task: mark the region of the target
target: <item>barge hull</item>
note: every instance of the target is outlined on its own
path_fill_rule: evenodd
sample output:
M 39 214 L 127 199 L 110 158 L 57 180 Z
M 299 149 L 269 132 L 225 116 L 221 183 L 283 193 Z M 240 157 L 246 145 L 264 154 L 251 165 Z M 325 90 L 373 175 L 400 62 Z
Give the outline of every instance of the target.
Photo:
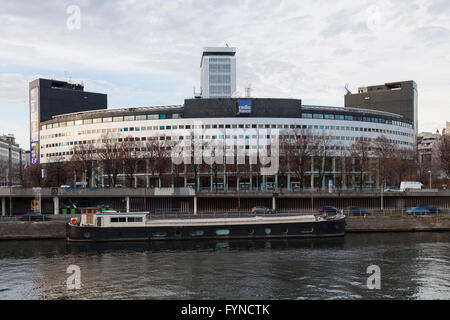
M 344 236 L 346 223 L 344 218 L 340 219 L 311 222 L 276 223 L 256 224 L 200 226 L 154 226 L 132 227 L 112 227 L 80 226 L 68 224 L 66 227 L 67 239 L 69 241 L 85 242 L 108 241 L 150 241 L 173 240 L 217 239 L 221 240 L 226 239 L 255 239 L 304 238 L 327 237 L 335 237 Z

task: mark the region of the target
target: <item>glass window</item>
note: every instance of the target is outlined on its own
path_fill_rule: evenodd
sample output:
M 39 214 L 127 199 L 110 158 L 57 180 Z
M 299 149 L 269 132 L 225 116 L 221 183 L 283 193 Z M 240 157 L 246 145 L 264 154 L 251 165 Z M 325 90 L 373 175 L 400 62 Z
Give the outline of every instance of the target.
M 102 118 L 94 118 L 93 121 L 93 123 L 101 123 L 102 122 Z
M 160 114 L 159 117 L 159 119 L 166 119 L 167 118 L 166 114 Z
M 103 119 L 104 124 L 105 123 L 108 122 L 112 122 L 112 117 L 106 117 L 104 118 Z
M 110 218 L 110 222 L 113 223 L 114 222 L 118 222 L 118 218 Z
M 313 118 L 316 119 L 323 119 L 323 114 L 313 114 Z
M 172 118 L 175 119 L 181 118 L 180 117 L 180 115 L 178 114 L 172 114 Z
M 53 123 L 52 128 L 59 128 L 59 123 Z
M 230 230 L 228 229 L 217 229 L 216 231 L 216 235 L 228 235 L 230 234 Z
M 76 127 L 78 125 L 82 125 L 83 124 L 83 120 L 76 120 L 75 123 Z
M 204 231 L 202 230 L 193 230 L 195 231 L 191 231 L 190 234 L 192 236 L 202 236 L 204 235 Z
M 152 232 L 152 237 L 164 237 L 168 234 L 166 232 L 162 231 L 160 232 Z
M 264 230 L 266 235 L 270 235 L 271 233 L 271 228 L 265 228 L 265 230 Z
M 153 115 L 148 115 L 148 119 L 150 120 L 154 120 L 159 119 L 159 115 L 157 114 L 151 114 Z
M 123 121 L 123 116 L 115 116 L 117 117 L 113 117 L 113 122 L 118 122 Z
M 136 120 L 146 120 L 147 116 L 146 118 L 146 115 L 136 115 Z
M 124 116 L 124 121 L 133 121 L 135 120 L 135 116 L 133 115 L 127 115 L 129 116 Z

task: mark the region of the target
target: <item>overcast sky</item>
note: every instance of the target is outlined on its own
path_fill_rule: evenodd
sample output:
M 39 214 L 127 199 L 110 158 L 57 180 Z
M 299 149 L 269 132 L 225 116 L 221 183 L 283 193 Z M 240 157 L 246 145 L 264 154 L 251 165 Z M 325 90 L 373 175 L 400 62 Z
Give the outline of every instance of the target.
M 396 81 L 415 80 L 419 90 L 419 131 L 441 130 L 450 119 L 450 0 L 306 1 L 255 0 L 229 1 L 201 1 L 147 0 L 104 1 L 82 0 L 14 1 L 0 0 L 0 133 L 14 133 L 22 147 L 29 149 L 28 83 L 38 77 L 54 77 L 61 80 L 84 81 L 86 91 L 108 93 L 108 108 L 177 104 L 182 104 L 184 99 L 192 96 L 193 87 L 199 88 L 201 51 L 204 46 L 230 46 L 237 47 L 237 84 L 241 92 L 250 84 L 254 97 L 288 97 L 302 99 L 305 104 L 343 106 L 346 82 L 353 93 L 358 87 Z M 80 8 L 79 30 L 75 11 L 71 11 L 71 4 Z

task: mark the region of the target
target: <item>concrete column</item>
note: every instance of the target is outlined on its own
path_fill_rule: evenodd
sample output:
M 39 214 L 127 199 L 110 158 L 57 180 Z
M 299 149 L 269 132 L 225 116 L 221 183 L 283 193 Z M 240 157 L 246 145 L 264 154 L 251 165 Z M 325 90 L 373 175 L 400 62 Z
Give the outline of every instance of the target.
M 137 188 L 138 178 L 139 177 L 135 174 L 138 172 L 138 165 L 136 161 L 135 165 L 135 169 L 134 182 L 134 188 Z
M 194 214 L 197 214 L 197 196 L 194 196 Z
M 149 159 L 146 159 L 146 188 L 149 188 L 150 186 L 150 180 L 149 171 L 150 173 Z
M 5 197 L 2 197 L 2 202 L 1 200 L 2 204 L 2 216 L 5 216 L 6 214 L 6 201 Z
M 54 207 L 54 215 L 58 215 L 59 213 L 59 197 L 53 197 Z
M 126 205 L 126 212 L 130 212 L 130 197 L 128 196 L 125 197 Z
M 92 169 L 91 170 L 91 187 L 97 187 L 97 178 L 98 178 L 96 174 L 95 165 L 95 161 L 92 161 L 91 164 Z
M 345 157 L 342 157 L 341 160 L 342 164 L 341 169 L 341 178 L 343 182 L 342 183 L 342 187 L 345 191 L 346 188 L 346 184 L 347 176 L 348 176 L 346 170 L 345 161 Z M 345 173 L 345 177 L 344 179 L 344 175 Z
M 311 189 L 315 188 L 314 187 L 314 156 L 311 156 L 311 180 L 310 178 L 311 182 Z
M 336 158 L 334 157 L 332 158 L 332 162 L 333 178 L 333 189 L 334 191 L 334 186 L 336 182 Z
M 325 157 L 322 157 L 322 169 L 321 169 L 323 173 L 322 182 L 322 188 L 320 189 L 324 190 L 326 189 L 325 178 L 326 174 L 325 176 Z
M 275 211 L 276 207 L 276 198 L 274 197 L 272 197 L 272 209 L 274 209 Z

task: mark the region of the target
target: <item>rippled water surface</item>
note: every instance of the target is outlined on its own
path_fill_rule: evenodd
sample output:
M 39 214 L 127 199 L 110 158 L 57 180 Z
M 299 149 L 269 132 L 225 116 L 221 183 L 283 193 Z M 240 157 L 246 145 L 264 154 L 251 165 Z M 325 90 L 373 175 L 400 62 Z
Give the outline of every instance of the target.
M 0 299 L 450 299 L 450 233 L 376 233 L 370 234 L 347 234 L 344 238 L 264 241 L 222 241 L 135 243 L 112 243 L 70 244 L 63 241 L 12 241 L 0 242 Z M 81 271 L 81 290 L 67 290 L 66 280 L 70 275 L 66 273 L 68 265 L 78 265 Z M 381 290 L 371 290 L 367 288 L 367 268 L 371 265 L 379 265 L 381 272 Z

